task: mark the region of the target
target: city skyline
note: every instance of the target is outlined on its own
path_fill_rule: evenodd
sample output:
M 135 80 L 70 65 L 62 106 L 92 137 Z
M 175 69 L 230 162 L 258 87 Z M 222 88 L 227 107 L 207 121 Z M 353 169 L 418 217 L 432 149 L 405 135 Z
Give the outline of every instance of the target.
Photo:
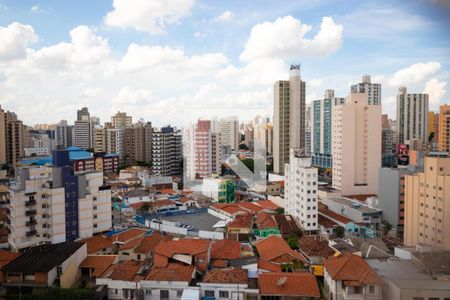
M 226 3 L 186 0 L 178 1 L 172 6 L 161 6 L 159 0 L 127 2 L 115 0 L 92 4 L 86 1 L 63 5 L 54 1 L 42 1 L 0 2 L 0 36 L 5 42 L 0 49 L 0 88 L 3 92 L 1 108 L 15 112 L 25 124 L 54 123 L 64 118 L 70 123 L 76 119 L 75 110 L 87 105 L 92 115 L 106 121 L 118 111 L 125 111 L 136 120 L 143 118 L 159 127 L 168 124 L 179 126 L 203 116 L 238 116 L 240 120 L 249 120 L 256 114 L 272 116 L 273 84 L 276 80 L 288 80 L 288 65 L 300 62 L 302 66 L 302 78 L 306 83 L 306 103 L 323 98 L 326 89 L 334 89 L 337 97 L 349 96 L 351 85 L 360 82 L 361 75 L 370 74 L 373 82 L 382 84 L 382 111 L 395 119 L 397 89 L 404 84 L 411 93 L 429 92 L 430 110 L 438 112 L 438 105 L 448 103 L 450 70 L 447 52 L 450 47 L 447 29 L 449 25 L 449 6 L 442 1 L 404 2 L 371 1 L 360 4 L 339 1 L 339 5 L 329 7 L 323 1 L 305 2 L 277 2 L 265 1 L 264 5 L 246 4 L 230 1 Z

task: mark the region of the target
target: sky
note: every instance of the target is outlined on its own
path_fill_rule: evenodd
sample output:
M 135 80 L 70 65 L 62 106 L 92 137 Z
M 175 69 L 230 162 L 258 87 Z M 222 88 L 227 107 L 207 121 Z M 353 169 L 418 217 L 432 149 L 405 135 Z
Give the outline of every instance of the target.
M 373 82 L 382 83 L 382 111 L 395 119 L 397 89 L 403 85 L 412 93 L 429 92 L 430 110 L 437 111 L 440 104 L 450 103 L 450 0 L 359 1 L 355 0 L 260 0 L 256 1 L 230 0 L 99 0 L 57 1 L 0 0 L 0 104 L 3 109 L 15 112 L 26 125 L 55 123 L 63 119 L 74 122 L 77 109 L 87 106 L 92 115 L 106 122 L 118 111 L 124 111 L 133 116 L 133 122 L 142 118 L 158 126 L 171 125 L 181 126 L 200 117 L 237 115 L 242 120 L 249 120 L 257 114 L 271 117 L 273 112 L 273 85 L 276 80 L 288 79 L 290 63 L 301 63 L 301 77 L 306 83 L 307 102 L 322 98 L 325 89 L 334 89 L 336 96 L 343 97 L 349 95 L 350 85 L 361 81 L 361 75 L 370 74 Z

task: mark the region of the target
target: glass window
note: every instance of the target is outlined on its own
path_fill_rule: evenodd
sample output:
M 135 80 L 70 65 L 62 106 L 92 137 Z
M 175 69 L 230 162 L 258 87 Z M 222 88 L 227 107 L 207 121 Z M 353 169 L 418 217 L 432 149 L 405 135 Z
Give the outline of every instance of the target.
M 205 292 L 205 296 L 208 297 L 215 297 L 215 293 L 214 290 L 206 290 Z
M 219 298 L 228 298 L 229 292 L 227 291 L 219 291 Z

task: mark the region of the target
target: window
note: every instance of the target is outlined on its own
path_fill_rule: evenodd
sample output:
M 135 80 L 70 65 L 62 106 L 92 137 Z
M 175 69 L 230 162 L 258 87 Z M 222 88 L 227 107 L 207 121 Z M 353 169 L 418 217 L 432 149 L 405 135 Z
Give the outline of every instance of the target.
M 227 291 L 219 291 L 219 298 L 228 298 L 229 292 Z
M 429 297 L 428 300 L 440 300 L 440 298 L 438 297 Z
M 152 290 L 145 290 L 145 294 L 148 295 L 152 295 Z
M 167 290 L 160 290 L 160 299 L 168 299 L 169 297 L 169 291 Z
M 63 267 L 59 266 L 57 268 L 57 277 L 60 277 L 62 274 L 63 273 L 62 268 Z
M 205 293 L 205 297 L 215 297 L 215 293 L 214 290 L 206 290 Z
M 177 290 L 177 297 L 181 297 L 182 296 L 183 290 Z
M 371 285 L 369 287 L 369 294 L 375 294 L 375 286 Z

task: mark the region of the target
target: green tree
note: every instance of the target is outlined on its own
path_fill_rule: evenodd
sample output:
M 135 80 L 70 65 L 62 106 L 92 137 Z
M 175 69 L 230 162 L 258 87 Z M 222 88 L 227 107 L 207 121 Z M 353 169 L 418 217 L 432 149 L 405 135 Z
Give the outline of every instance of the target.
M 383 231 L 384 235 L 386 235 L 391 231 L 393 227 L 388 221 L 384 220 L 382 221 Z
M 254 170 L 254 160 L 250 158 L 245 158 L 241 160 L 244 165 L 251 171 L 253 172 Z
M 345 228 L 341 226 L 337 226 L 334 231 L 337 238 L 343 238 L 345 235 Z
M 299 249 L 298 241 L 298 237 L 296 236 L 291 236 L 286 239 L 288 240 L 286 240 L 291 249 L 295 250 Z
M 242 150 L 248 150 L 250 149 L 246 146 L 248 145 L 246 145 L 242 143 L 242 144 L 239 145 L 239 149 Z
M 282 207 L 278 207 L 275 211 L 276 214 L 283 215 L 284 213 L 284 208 Z

